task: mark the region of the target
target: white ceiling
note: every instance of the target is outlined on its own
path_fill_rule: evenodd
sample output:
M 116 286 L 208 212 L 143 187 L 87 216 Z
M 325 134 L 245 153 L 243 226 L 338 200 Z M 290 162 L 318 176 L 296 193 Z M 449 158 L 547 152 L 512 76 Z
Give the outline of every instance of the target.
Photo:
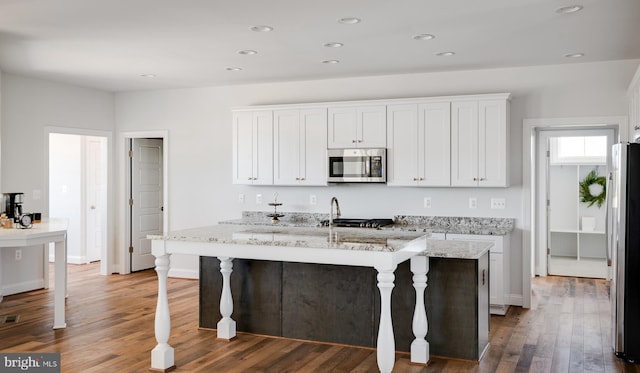
M 112 91 L 156 89 L 390 74 L 569 63 L 640 58 L 640 0 L 265 0 L 0 0 L 0 67 L 3 71 Z M 583 10 L 572 14 L 556 14 L 556 8 L 575 4 L 584 6 Z M 337 19 L 356 16 L 363 21 L 354 25 L 338 24 Z M 273 32 L 260 33 L 249 30 L 254 25 L 268 25 L 274 28 Z M 411 37 L 424 33 L 435 34 L 434 40 L 416 41 Z M 342 48 L 327 48 L 322 45 L 328 42 L 343 42 Z M 257 55 L 239 55 L 238 50 L 256 49 Z M 565 53 L 585 53 L 583 58 L 565 58 Z M 454 50 L 455 56 L 441 57 L 435 53 Z M 320 61 L 336 59 L 341 63 L 324 64 Z M 241 67 L 242 71 L 226 71 L 227 67 Z M 143 78 L 141 74 L 155 74 L 156 78 Z

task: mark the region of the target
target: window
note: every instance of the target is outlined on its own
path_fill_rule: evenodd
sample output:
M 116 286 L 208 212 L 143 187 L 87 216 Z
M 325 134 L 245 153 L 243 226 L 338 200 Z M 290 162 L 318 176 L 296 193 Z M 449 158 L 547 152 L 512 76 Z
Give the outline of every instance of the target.
M 606 164 L 607 150 L 607 136 L 584 136 L 580 137 L 557 137 L 551 138 L 551 164 L 576 164 L 580 163 L 597 164 Z

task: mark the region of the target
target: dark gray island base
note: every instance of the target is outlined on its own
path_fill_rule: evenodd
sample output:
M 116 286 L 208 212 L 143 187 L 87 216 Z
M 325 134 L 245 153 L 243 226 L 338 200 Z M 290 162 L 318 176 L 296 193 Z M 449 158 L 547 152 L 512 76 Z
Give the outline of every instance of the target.
M 238 331 L 300 339 L 371 347 L 375 347 L 380 316 L 380 294 L 377 288 L 376 269 L 365 267 L 240 259 L 234 259 L 231 280 L 234 308 L 233 317 L 237 324 Z M 472 360 L 479 360 L 488 344 L 489 317 L 489 254 L 485 253 L 478 259 L 429 258 L 428 285 L 424 293 L 429 327 L 427 337 L 432 355 Z M 410 344 L 415 338 L 412 332 L 412 321 L 415 304 L 415 294 L 409 260 L 400 264 L 395 272 L 395 285 L 392 295 L 392 312 L 396 351 L 410 352 Z M 222 289 L 222 279 L 219 259 L 212 257 L 200 257 L 200 328 L 215 329 L 220 317 L 220 296 Z

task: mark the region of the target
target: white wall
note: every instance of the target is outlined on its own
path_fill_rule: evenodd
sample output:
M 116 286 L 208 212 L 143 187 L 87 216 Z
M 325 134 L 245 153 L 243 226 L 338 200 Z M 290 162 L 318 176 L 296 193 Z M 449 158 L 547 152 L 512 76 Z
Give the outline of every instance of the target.
M 60 127 L 90 129 L 112 131 L 114 126 L 114 94 L 96 90 L 3 73 L 2 90 L 2 146 L 1 191 L 25 192 L 25 209 L 29 211 L 43 212 L 44 216 L 48 216 L 47 190 L 48 178 L 48 156 L 44 151 L 46 147 L 45 127 Z M 42 198 L 35 200 L 33 196 L 33 190 L 40 190 Z
M 116 93 L 116 127 L 118 131 L 169 130 L 169 202 L 170 230 L 215 223 L 220 220 L 238 218 L 242 210 L 270 210 L 266 204 L 255 205 L 255 194 L 262 194 L 267 202 L 276 190 L 283 205 L 280 211 L 303 211 L 328 212 L 330 196 L 338 196 L 344 216 L 365 216 L 388 217 L 397 214 L 464 216 L 492 216 L 513 217 L 517 219 L 517 227 L 512 237 L 512 266 L 515 272 L 521 271 L 522 230 L 529 230 L 522 223 L 522 122 L 524 118 L 605 116 L 627 116 L 626 90 L 638 65 L 638 60 L 610 62 L 401 75 L 186 89 Z M 505 189 L 395 188 L 378 185 L 342 185 L 326 187 L 256 187 L 231 185 L 231 107 L 251 105 L 394 98 L 490 93 L 509 92 L 513 94 L 511 106 L 511 187 Z M 175 258 L 171 266 L 197 272 L 197 258 Z M 506 210 L 491 210 L 488 203 L 491 197 L 506 198 Z M 520 273 L 512 273 L 512 293 L 521 295 L 522 283 Z M 468 197 L 478 197 L 478 209 L 468 209 Z M 424 196 L 432 197 L 432 209 L 423 209 Z M 317 194 L 318 206 L 308 205 L 309 194 Z M 241 193 L 247 196 L 245 204 L 239 203 L 237 196 Z
M 6 73 L 2 73 L 2 84 L 0 88 L 2 133 L 1 142 L 0 192 L 23 192 L 25 196 L 24 210 L 30 212 L 42 212 L 44 216 L 48 216 L 48 146 L 46 142 L 45 127 L 75 128 L 112 131 L 114 126 L 114 97 L 112 93 L 36 79 Z M 23 260 L 16 263 L 11 250 L 4 250 L 2 258 L 3 286 L 11 288 L 23 284 L 38 283 L 42 278 L 42 264 L 44 256 L 41 248 L 23 250 Z M 33 194 L 39 194 L 41 199 L 35 199 Z

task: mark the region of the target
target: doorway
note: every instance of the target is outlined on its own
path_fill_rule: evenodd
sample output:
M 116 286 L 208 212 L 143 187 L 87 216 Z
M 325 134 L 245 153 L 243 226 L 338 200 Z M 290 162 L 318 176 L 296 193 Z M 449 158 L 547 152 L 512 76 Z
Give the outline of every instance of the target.
M 67 263 L 80 264 L 101 261 L 101 273 L 106 274 L 108 223 L 107 215 L 108 207 L 108 190 L 107 186 L 108 170 L 108 137 L 100 136 L 48 132 L 49 176 L 49 218 L 64 218 L 68 220 L 67 241 Z M 50 261 L 54 259 L 50 253 Z
M 539 275 L 556 275 L 577 277 L 608 278 L 606 237 L 607 232 L 606 180 L 611 164 L 611 148 L 615 139 L 615 129 L 573 129 L 571 130 L 543 130 L 538 133 L 538 167 L 540 200 L 543 201 L 539 211 L 541 221 L 546 222 L 544 231 L 540 233 Z
M 539 156 L 537 147 L 540 130 L 554 129 L 599 128 L 613 129 L 617 131 L 616 142 L 627 141 L 628 137 L 628 120 L 626 116 L 612 116 L 607 117 L 545 118 L 523 120 L 522 145 L 523 221 L 523 226 L 530 228 L 523 230 L 522 239 L 522 273 L 523 307 L 530 308 L 532 300 L 532 277 L 536 275 L 545 275 L 541 268 L 547 268 L 540 265 L 542 261 L 546 261 L 546 245 L 542 245 L 543 250 L 539 249 L 539 243 L 544 241 L 540 236 L 541 232 L 546 232 L 546 221 L 541 221 L 540 210 L 546 208 L 538 193 L 540 189 L 538 172 Z
M 164 225 L 164 150 L 162 138 L 130 138 L 129 142 L 128 159 L 128 187 L 129 191 L 128 208 L 129 225 L 128 230 L 130 272 L 138 271 L 153 268 L 156 260 L 151 251 L 151 242 L 146 235 L 155 234 L 162 234 Z

